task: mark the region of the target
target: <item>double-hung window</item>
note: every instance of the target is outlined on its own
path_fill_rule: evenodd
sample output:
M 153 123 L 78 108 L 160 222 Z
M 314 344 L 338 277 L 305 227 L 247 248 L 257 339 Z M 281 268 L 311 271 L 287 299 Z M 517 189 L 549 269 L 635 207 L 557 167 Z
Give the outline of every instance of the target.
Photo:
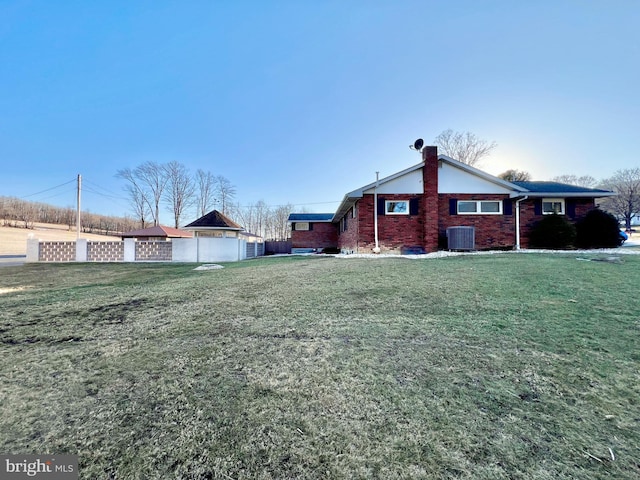
M 565 203 L 564 199 L 560 198 L 542 198 L 542 214 L 545 215 L 553 214 L 564 215 L 565 213 Z

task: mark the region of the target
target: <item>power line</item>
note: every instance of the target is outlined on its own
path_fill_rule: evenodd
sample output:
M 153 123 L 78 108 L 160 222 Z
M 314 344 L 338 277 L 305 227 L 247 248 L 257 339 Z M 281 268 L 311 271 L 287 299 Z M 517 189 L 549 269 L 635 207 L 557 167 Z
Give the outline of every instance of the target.
M 103 197 L 116 200 L 123 200 L 122 196 L 117 196 L 105 194 L 88 187 L 87 188 L 86 184 L 82 191 L 90 192 L 100 196 Z
M 112 191 L 105 188 L 89 180 L 87 180 L 83 178 L 83 180 L 86 186 L 87 183 L 98 188 L 103 191 L 108 193 L 108 195 L 106 194 L 94 191 L 92 192 L 106 197 L 117 199 L 122 199 L 122 195 L 118 195 L 113 193 Z
M 329 201 L 325 202 L 311 202 L 307 203 L 283 204 L 269 205 L 267 204 L 261 205 L 268 208 L 287 207 L 289 206 L 294 207 L 312 205 L 335 204 L 341 203 L 341 201 Z M 250 205 L 239 205 L 238 208 L 250 208 L 258 206 L 258 202 L 254 203 L 256 204 Z
M 42 191 L 21 197 L 19 198 L 24 199 L 34 196 L 56 189 L 74 182 L 76 182 L 76 179 L 73 179 L 69 181 L 51 188 L 46 189 Z
M 66 190 L 62 192 L 39 199 L 37 202 L 43 202 L 46 200 L 53 198 L 59 197 L 77 191 L 74 189 L 70 189 L 72 190 Z

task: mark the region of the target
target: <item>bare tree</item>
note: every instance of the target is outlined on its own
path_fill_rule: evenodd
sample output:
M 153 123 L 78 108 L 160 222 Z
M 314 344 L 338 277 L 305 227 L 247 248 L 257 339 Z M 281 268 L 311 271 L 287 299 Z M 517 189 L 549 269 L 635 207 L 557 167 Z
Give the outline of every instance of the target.
M 532 177 L 530 173 L 525 171 L 522 171 L 514 169 L 510 169 L 497 176 L 500 178 L 509 182 L 524 181 L 530 181 Z
M 233 199 L 234 199 L 236 192 L 235 186 L 233 186 L 229 180 L 223 176 L 216 176 L 216 192 L 219 201 L 221 205 L 221 213 L 226 215 Z
M 264 236 L 263 230 L 264 230 L 265 219 L 268 214 L 268 209 L 265 203 L 261 200 L 255 204 L 246 206 L 242 206 L 237 203 L 233 208 L 229 207 L 229 210 L 232 210 L 232 216 L 237 222 L 243 226 L 246 231 L 259 235 Z
M 631 220 L 636 216 L 640 214 L 640 168 L 618 170 L 612 177 L 603 181 L 601 186 L 616 192 L 618 196 L 608 197 L 600 201 L 603 208 L 611 213 L 619 219 L 624 221 L 626 230 L 631 228 Z
M 135 171 L 128 168 L 119 170 L 115 176 L 128 182 L 124 188 L 128 195 L 131 201 L 131 207 L 135 216 L 140 222 L 143 229 L 146 227 L 146 221 L 147 215 L 151 213 L 151 207 L 152 203 L 148 197 L 149 197 L 141 180 L 136 173 L 137 169 Z
M 148 202 L 149 200 L 154 226 L 159 225 L 159 208 L 168 179 L 165 166 L 154 162 L 149 161 L 137 167 L 134 171 L 134 175 L 149 193 L 145 196 Z
M 290 230 L 291 228 L 288 222 L 289 216 L 293 210 L 293 204 L 279 205 L 275 210 L 272 211 L 272 228 L 271 233 L 267 234 L 267 238 L 277 241 L 283 241 L 288 239 L 290 235 Z
M 186 209 L 193 205 L 194 201 L 195 184 L 189 173 L 188 169 L 182 164 L 173 160 L 165 166 L 165 172 L 167 179 L 167 187 L 165 195 L 165 199 L 173 215 L 175 228 L 179 228 L 180 219 Z
M 71 231 L 76 224 L 77 211 L 74 207 L 68 206 L 63 209 L 62 217 L 62 221 L 61 223 L 68 226 L 68 230 Z
M 203 216 L 211 210 L 215 202 L 216 177 L 211 172 L 198 169 L 196 173 L 197 193 L 197 207 L 199 215 Z
M 246 231 L 259 235 L 268 240 L 286 240 L 290 235 L 290 227 L 288 221 L 289 216 L 294 207 L 291 204 L 278 206 L 274 208 L 269 207 L 265 202 L 261 200 L 252 205 L 244 206 L 237 204 L 232 207 L 233 212 L 232 216 L 239 224 L 243 225 Z
M 567 174 L 554 177 L 551 180 L 555 182 L 563 183 L 582 187 L 591 188 L 595 187 L 598 183 L 596 179 L 589 175 L 579 176 L 571 174 Z
M 434 139 L 434 143 L 439 149 L 441 153 L 461 162 L 471 166 L 478 164 L 479 160 L 490 154 L 493 149 L 498 145 L 494 142 L 490 143 L 484 140 L 480 139 L 474 134 L 470 132 L 456 132 L 449 129 L 442 132 Z
M 22 201 L 20 204 L 18 212 L 18 219 L 24 223 L 24 228 L 29 229 L 33 229 L 37 216 L 37 209 L 36 204 L 30 202 Z

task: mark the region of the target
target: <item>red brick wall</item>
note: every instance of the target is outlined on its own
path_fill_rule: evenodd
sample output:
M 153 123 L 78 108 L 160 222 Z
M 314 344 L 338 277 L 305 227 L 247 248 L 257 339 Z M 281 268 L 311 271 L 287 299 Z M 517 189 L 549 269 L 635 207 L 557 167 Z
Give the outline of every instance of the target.
M 308 231 L 292 230 L 291 235 L 292 248 L 315 248 L 319 249 L 328 248 L 336 248 L 338 245 L 338 235 L 336 225 L 328 222 L 315 223 L 311 222 L 313 225 L 313 229 Z
M 360 215 L 364 203 L 362 199 L 355 204 L 356 218 L 353 218 L 353 209 L 349 210 L 346 215 L 347 217 L 347 230 L 339 232 L 338 239 L 338 248 L 340 248 L 343 253 L 358 253 L 359 251 L 360 235 L 363 219 Z M 372 218 L 371 208 L 372 198 L 364 208 L 368 208 L 369 213 L 368 215 Z M 373 229 L 373 220 L 371 220 L 371 229 Z
M 422 214 L 424 208 L 422 204 L 422 196 L 414 194 L 378 194 L 378 201 L 395 200 L 404 200 L 419 199 L 420 205 L 418 215 L 378 215 L 378 236 L 381 252 L 391 252 L 400 253 L 401 247 L 418 246 L 423 246 L 424 218 Z M 348 231 L 340 233 L 338 246 L 343 251 L 358 253 L 371 253 L 375 246 L 374 217 L 374 198 L 373 194 L 368 194 L 358 201 L 356 211 L 357 219 L 348 218 Z M 346 214 L 351 217 L 351 211 Z
M 462 226 L 475 226 L 475 235 L 476 249 L 483 249 L 513 247 L 515 243 L 515 206 L 513 201 L 512 215 L 450 215 L 450 199 L 465 200 L 501 200 L 508 199 L 509 195 L 469 194 L 439 194 L 439 221 L 438 230 L 441 237 L 445 236 L 447 227 Z
M 521 248 L 528 248 L 529 245 L 528 240 L 530 229 L 544 216 L 535 214 L 535 202 L 541 199 L 529 199 L 520 203 L 521 242 Z M 572 202 L 575 206 L 575 214 L 573 218 L 567 215 L 566 216 L 567 219 L 575 222 L 585 216 L 587 212 L 595 208 L 595 200 L 591 198 L 579 198 L 575 199 L 565 199 L 565 210 L 567 210 L 567 203 Z M 515 209 L 515 201 L 514 206 Z
M 512 199 L 512 215 L 449 215 L 449 199 L 466 200 L 500 200 L 507 199 L 508 195 L 444 194 L 440 194 L 439 211 L 439 233 L 442 238 L 446 235 L 446 228 L 454 226 L 475 226 L 476 249 L 493 249 L 514 247 L 516 243 L 515 226 L 515 216 L 516 202 Z M 544 217 L 535 213 L 535 202 L 541 199 L 529 199 L 520 203 L 520 216 L 521 248 L 528 248 L 528 236 L 534 224 Z M 587 212 L 595 207 L 594 199 L 565 199 L 565 209 L 568 202 L 573 202 L 575 206 L 575 216 L 572 218 L 567 215 L 567 219 L 575 222 L 584 216 Z

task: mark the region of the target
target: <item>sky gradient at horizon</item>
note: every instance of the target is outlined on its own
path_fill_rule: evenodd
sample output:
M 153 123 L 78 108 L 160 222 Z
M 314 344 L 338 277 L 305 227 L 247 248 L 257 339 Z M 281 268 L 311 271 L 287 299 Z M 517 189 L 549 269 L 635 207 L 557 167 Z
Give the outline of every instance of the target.
M 528 2 L 502 1 L 282 1 L 98 1 L 94 2 L 7 0 L 0 3 L 0 194 L 64 206 L 75 205 L 75 175 L 83 175 L 83 210 L 112 215 L 130 214 L 123 181 L 115 177 L 117 171 L 149 160 L 159 162 L 179 161 L 193 171 L 200 168 L 225 177 L 237 188 L 235 201 L 245 206 L 262 200 L 269 205 L 295 204 L 298 210 L 333 212 L 344 194 L 373 181 L 377 170 L 382 178 L 419 162 L 421 158 L 407 147 L 419 136 L 429 144 L 443 130 L 469 131 L 499 145 L 479 168 L 496 175 L 510 168 L 529 171 L 537 181 L 563 174 L 590 175 L 601 180 L 619 169 L 638 167 L 640 108 L 640 2 L 571 0 Z M 162 223 L 171 223 L 171 214 L 164 210 Z

